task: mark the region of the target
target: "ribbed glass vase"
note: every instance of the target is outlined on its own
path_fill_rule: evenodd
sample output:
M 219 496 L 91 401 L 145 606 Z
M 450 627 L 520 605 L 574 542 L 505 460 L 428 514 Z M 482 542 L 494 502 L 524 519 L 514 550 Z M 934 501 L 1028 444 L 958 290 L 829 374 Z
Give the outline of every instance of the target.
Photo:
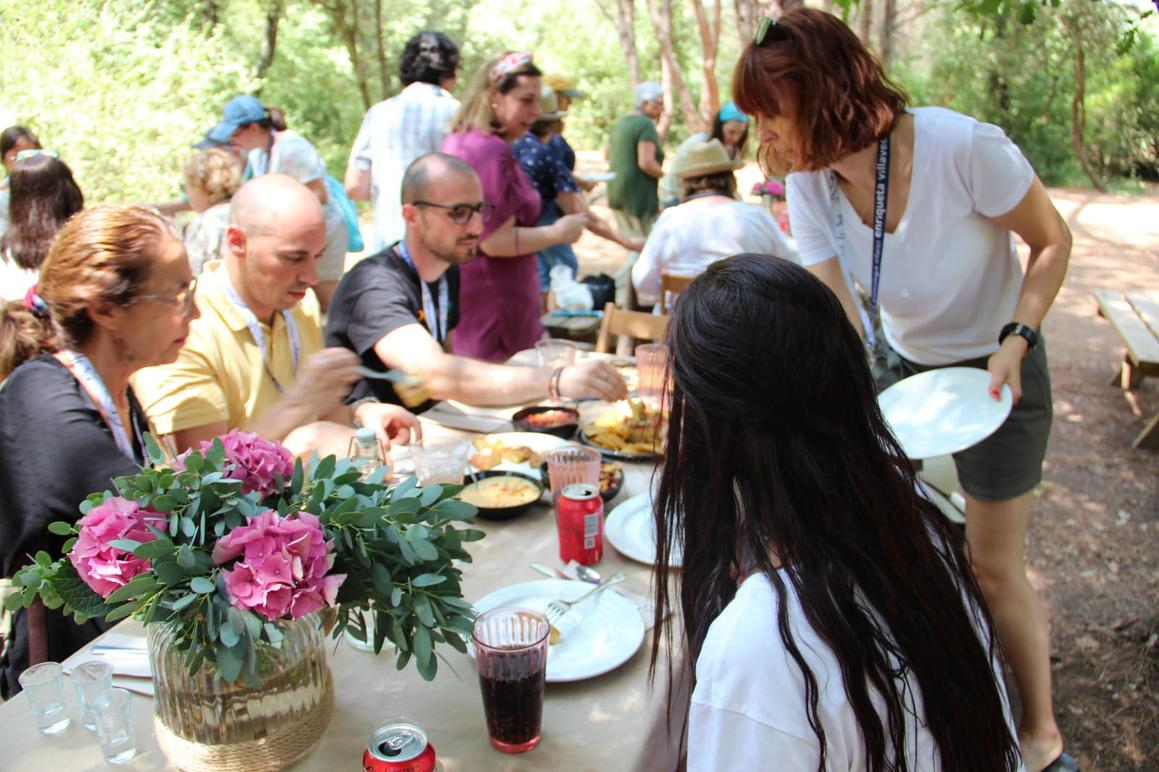
M 173 646 L 174 628 L 160 624 L 148 626 L 149 649 L 155 688 L 154 723 L 160 745 L 171 761 L 186 772 L 282 769 L 310 751 L 324 733 L 333 709 L 333 686 L 326 659 L 320 614 L 313 614 L 299 620 L 280 624 L 285 637 L 279 647 L 263 646 L 258 656 L 261 685 L 256 688 L 246 685 L 243 679 L 230 685 L 205 663 L 191 675 L 185 663 L 185 653 Z

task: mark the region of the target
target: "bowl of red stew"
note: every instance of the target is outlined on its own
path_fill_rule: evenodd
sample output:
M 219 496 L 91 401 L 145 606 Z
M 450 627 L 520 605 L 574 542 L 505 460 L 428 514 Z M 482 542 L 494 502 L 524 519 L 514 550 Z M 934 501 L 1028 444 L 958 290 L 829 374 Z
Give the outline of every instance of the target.
M 571 439 L 576 433 L 579 423 L 579 414 L 577 410 L 569 407 L 551 406 L 534 406 L 521 409 L 514 414 L 512 418 L 516 431 L 524 431 L 546 433 L 566 439 Z

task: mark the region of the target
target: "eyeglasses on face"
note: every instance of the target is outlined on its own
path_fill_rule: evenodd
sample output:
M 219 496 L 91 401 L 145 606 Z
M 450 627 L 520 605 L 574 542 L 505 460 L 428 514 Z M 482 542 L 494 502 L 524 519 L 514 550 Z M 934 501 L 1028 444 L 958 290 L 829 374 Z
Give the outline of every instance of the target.
M 143 301 L 163 301 L 179 307 L 183 314 L 188 312 L 193 308 L 197 281 L 196 277 L 175 293 L 141 295 L 131 299 L 130 304 Z
M 411 203 L 416 206 L 434 207 L 447 211 L 450 218 L 457 224 L 464 225 L 468 223 L 475 214 L 480 214 L 484 223 L 489 221 L 493 212 L 493 206 L 485 202 L 474 204 L 461 203 L 457 204 L 443 204 L 419 200 Z
M 786 27 L 780 24 L 775 20 L 764 16 L 754 36 L 754 46 L 761 47 L 768 43 L 772 43 L 790 40 L 793 38 L 792 32 Z

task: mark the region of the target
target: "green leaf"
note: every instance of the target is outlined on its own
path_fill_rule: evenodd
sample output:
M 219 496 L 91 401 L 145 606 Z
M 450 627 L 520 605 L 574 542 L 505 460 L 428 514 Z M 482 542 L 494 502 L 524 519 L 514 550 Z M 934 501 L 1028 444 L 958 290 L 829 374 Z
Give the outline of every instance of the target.
M 416 657 L 416 668 L 423 679 L 429 682 L 433 680 L 437 674 L 437 658 L 432 656 L 425 663 Z
M 420 498 L 421 505 L 425 507 L 429 507 L 438 501 L 442 494 L 443 490 L 442 486 L 436 484 L 423 488 Z
M 145 601 L 143 600 L 138 603 L 126 603 L 114 609 L 105 616 L 105 621 L 111 623 L 130 616 L 136 612 L 144 605 Z
M 158 466 L 166 462 L 166 457 L 159 444 L 151 433 L 147 432 L 143 436 L 147 458 L 151 464 Z
M 130 539 L 113 539 L 108 542 L 108 546 L 113 548 L 131 552 L 141 545 L 141 542 Z
M 9 611 L 13 612 L 24 606 L 22 593 L 18 592 L 13 592 L 4 599 L 4 608 Z
M 411 543 L 411 545 L 420 560 L 425 561 L 434 561 L 438 560 L 439 556 L 437 548 L 428 541 L 416 537 Z
M 173 612 L 177 612 L 187 607 L 197 600 L 199 596 L 195 594 L 187 594 L 171 604 L 171 609 Z
M 231 683 L 236 682 L 241 673 L 244 662 L 243 656 L 231 646 L 226 645 L 215 647 L 216 660 L 219 672 L 224 680 Z M 223 635 L 223 643 L 225 643 Z
M 174 543 L 168 539 L 157 539 L 157 540 L 141 543 L 140 546 L 133 550 L 134 556 L 139 558 L 153 560 L 173 553 L 176 547 Z
M 195 593 L 204 595 L 211 594 L 216 591 L 216 584 L 211 580 L 202 576 L 195 576 L 190 581 L 190 589 Z
M 428 627 L 435 626 L 435 621 L 428 598 L 424 595 L 416 594 L 413 601 L 415 613 L 421 622 Z
M 407 496 L 417 485 L 417 478 L 413 476 L 407 478 L 394 488 L 392 492 L 392 499 L 395 501 Z
M 413 642 L 414 654 L 417 662 L 420 667 L 432 658 L 433 646 L 430 631 L 425 627 L 416 627 Z
M 324 480 L 332 477 L 336 467 L 336 457 L 332 455 L 324 458 L 315 466 L 311 476 L 314 481 Z
M 395 586 L 391 592 L 391 604 L 393 607 L 397 607 L 401 604 L 402 598 L 402 591 L 401 587 Z
M 168 495 L 162 495 L 154 499 L 151 504 L 152 508 L 161 513 L 168 513 L 173 510 L 177 503 L 175 497 Z
M 149 593 L 158 587 L 158 582 L 152 574 L 138 574 L 125 585 L 117 589 L 106 598 L 105 602 L 109 604 L 115 604 Z
M 180 517 L 181 532 L 187 537 L 193 537 L 196 532 L 196 525 L 192 518 L 187 516 Z
M 176 560 L 177 564 L 182 568 L 187 570 L 195 567 L 196 563 L 193 551 L 188 545 L 182 545 L 178 550 Z
M 428 573 L 424 573 L 413 579 L 411 583 L 415 587 L 421 588 L 436 585 L 446 581 L 447 577 L 439 574 Z
M 370 569 L 372 580 L 376 590 L 380 593 L 384 594 L 390 591 L 392 587 L 392 580 L 389 572 L 383 563 L 374 563 Z
M 235 647 L 241 639 L 241 635 L 237 632 L 231 624 L 221 624 L 219 631 L 219 638 L 222 644 L 227 647 Z
M 74 524 L 62 521 L 56 521 L 48 524 L 48 531 L 53 534 L 63 536 L 70 536 L 75 532 L 75 528 Z

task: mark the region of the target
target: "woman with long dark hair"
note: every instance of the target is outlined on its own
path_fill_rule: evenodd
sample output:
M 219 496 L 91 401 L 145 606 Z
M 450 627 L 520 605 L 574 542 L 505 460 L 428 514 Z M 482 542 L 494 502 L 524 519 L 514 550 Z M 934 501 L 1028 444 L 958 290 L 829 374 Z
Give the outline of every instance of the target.
M 907 94 L 888 78 L 880 62 L 843 21 L 821 11 L 801 8 L 764 23 L 737 63 L 733 90 L 738 106 L 756 119 L 762 165 L 775 173 L 793 172 L 787 178 L 789 216 L 803 263 L 840 298 L 855 329 L 863 326 L 845 278 L 850 274 L 870 295 L 879 310 L 882 336 L 900 357 L 903 374 L 945 367 L 969 367 L 989 372 L 987 395 L 996 401 L 1007 386 L 1015 404 L 1004 424 L 984 441 L 953 456 L 966 504 L 966 535 L 974 571 L 1018 687 L 1021 709 L 1018 726 L 1022 754 L 1030 772 L 1076 770 L 1053 714 L 1048 620 L 1025 570 L 1025 542 L 1052 422 L 1051 386 L 1041 325 L 1065 277 L 1071 246 L 1071 233 L 1027 159 L 1001 128 L 941 107 L 910 107 Z M 1025 270 L 1015 247 L 1015 234 L 1029 247 Z
M 696 667 L 688 729 L 688 769 L 1016 770 L 1021 766 L 987 615 L 965 556 L 962 536 L 918 493 L 915 472 L 882 418 L 861 342 L 832 292 L 802 267 L 764 255 L 742 254 L 714 263 L 681 294 L 669 327 L 671 408 L 668 441 L 655 507 L 658 544 L 656 609 L 666 606 L 675 555 L 683 556 L 678 588 L 686 653 Z M 653 647 L 654 664 L 661 644 L 657 635 Z
M 84 197 L 68 166 L 49 151 L 34 150 L 22 152 L 10 171 L 9 228 L 0 240 L 0 300 L 20 299 L 36 281 L 40 268 L 58 231 L 70 217 L 83 208 Z

